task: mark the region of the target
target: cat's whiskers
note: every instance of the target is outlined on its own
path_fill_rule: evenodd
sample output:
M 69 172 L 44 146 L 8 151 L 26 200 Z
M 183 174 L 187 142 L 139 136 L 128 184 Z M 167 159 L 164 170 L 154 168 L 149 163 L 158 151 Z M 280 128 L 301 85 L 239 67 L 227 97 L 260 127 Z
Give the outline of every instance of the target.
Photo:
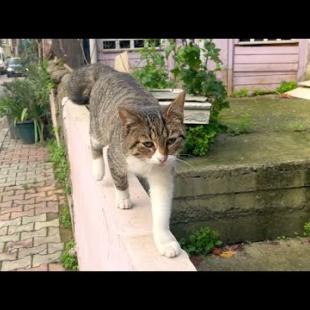
M 194 168 L 194 166 L 185 161 L 180 159 L 176 157 L 176 159 L 175 157 L 176 161 L 180 162 L 187 165 L 192 168 Z

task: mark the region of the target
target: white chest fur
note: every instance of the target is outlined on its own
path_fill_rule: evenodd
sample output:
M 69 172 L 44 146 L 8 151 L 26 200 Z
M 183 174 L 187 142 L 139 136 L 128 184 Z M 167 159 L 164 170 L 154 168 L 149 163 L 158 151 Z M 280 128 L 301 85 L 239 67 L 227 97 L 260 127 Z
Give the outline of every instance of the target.
M 167 171 L 171 171 L 171 169 L 175 164 L 175 156 L 168 156 L 168 158 L 165 164 L 163 165 L 157 164 L 153 162 L 139 159 L 136 157 L 132 156 L 128 156 L 126 159 L 127 163 L 127 167 L 128 171 L 140 176 L 148 176 L 151 172 L 167 170 Z

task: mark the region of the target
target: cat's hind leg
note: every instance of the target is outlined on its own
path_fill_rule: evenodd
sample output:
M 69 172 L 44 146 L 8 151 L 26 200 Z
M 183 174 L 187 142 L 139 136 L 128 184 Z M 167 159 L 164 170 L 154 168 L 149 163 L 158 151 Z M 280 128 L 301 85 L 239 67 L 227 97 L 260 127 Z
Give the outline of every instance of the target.
M 103 155 L 103 147 L 95 138 L 91 137 L 90 139 L 92 158 L 92 173 L 96 180 L 99 181 L 103 179 L 105 172 L 104 160 Z
M 116 195 L 116 204 L 118 208 L 123 209 L 130 209 L 132 206 L 132 201 L 131 203 L 128 187 L 128 180 L 126 166 L 119 157 L 118 152 L 114 151 L 112 146 L 109 146 L 107 154 L 108 161 L 111 174 L 114 182 Z

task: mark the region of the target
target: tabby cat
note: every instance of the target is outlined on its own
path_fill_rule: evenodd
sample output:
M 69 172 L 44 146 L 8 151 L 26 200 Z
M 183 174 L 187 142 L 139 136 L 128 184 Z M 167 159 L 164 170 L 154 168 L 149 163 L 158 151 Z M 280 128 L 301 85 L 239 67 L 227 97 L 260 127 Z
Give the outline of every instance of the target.
M 137 82 L 130 74 L 118 72 L 107 66 L 100 64 L 92 64 L 72 72 L 67 84 L 68 95 L 71 100 L 78 104 L 89 104 L 90 116 L 90 137 L 92 157 L 92 170 L 95 178 L 101 181 L 105 172 L 103 154 L 103 147 L 108 146 L 107 154 L 108 162 L 115 185 L 117 208 L 128 209 L 132 207 L 128 187 L 127 173 L 130 172 L 147 178 L 149 184 L 152 209 L 153 227 L 153 234 L 155 243 L 161 255 L 168 257 L 176 257 L 180 252 L 180 246 L 170 230 L 169 225 L 173 192 L 175 165 L 177 153 L 181 148 L 185 139 L 185 129 L 183 123 L 183 113 L 185 97 L 185 92 L 180 93 L 176 99 L 166 108 L 162 108 L 156 99 Z

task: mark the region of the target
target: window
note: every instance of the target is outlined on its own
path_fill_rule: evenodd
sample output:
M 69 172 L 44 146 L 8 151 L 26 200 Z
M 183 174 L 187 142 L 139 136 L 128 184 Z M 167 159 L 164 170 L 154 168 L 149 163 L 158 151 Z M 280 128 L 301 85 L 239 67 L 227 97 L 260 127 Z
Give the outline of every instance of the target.
M 134 40 L 134 48 L 143 48 L 144 46 L 144 40 Z
M 275 38 L 264 39 L 262 38 L 251 38 L 253 39 L 247 38 L 240 38 L 237 43 L 241 45 L 249 45 L 254 44 L 252 45 L 259 44 L 272 44 L 291 43 L 296 43 L 297 41 L 293 39 L 289 38 L 281 38 L 283 39 Z
M 131 50 L 143 48 L 146 44 L 145 43 L 146 40 L 142 39 L 103 39 L 102 42 L 102 47 L 103 51 L 116 50 L 126 50 L 130 49 Z M 160 47 L 160 39 L 154 39 L 152 40 L 151 40 L 155 47 Z
M 114 41 L 103 41 L 103 49 L 115 49 L 116 47 L 116 42 Z

